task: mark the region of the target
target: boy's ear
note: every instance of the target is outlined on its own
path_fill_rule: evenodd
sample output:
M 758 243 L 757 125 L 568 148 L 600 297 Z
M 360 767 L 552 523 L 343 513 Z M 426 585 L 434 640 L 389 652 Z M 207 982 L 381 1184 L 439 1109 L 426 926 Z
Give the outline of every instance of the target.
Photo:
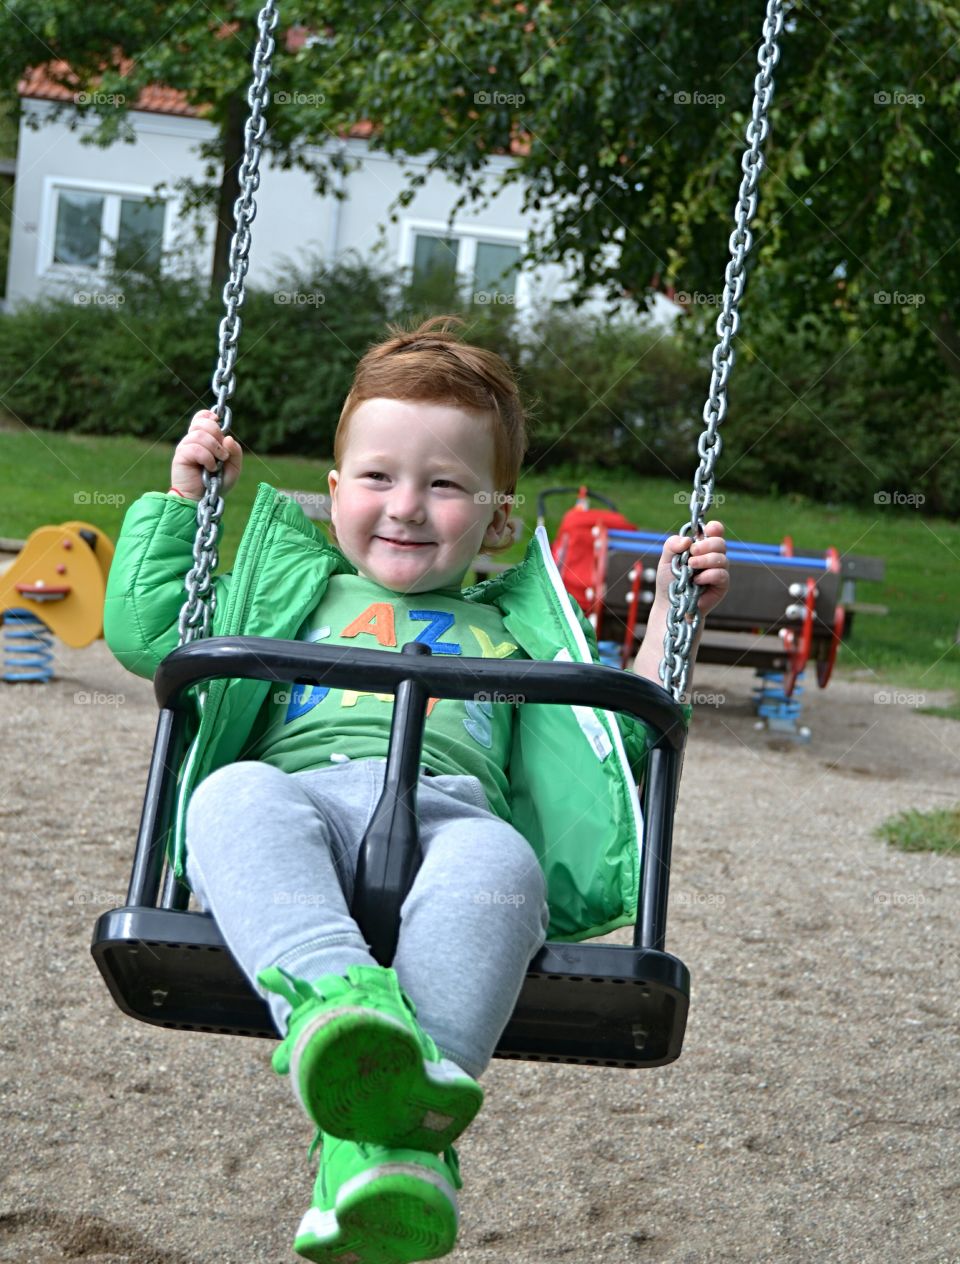
M 332 516 L 335 495 L 337 490 L 339 479 L 339 473 L 337 469 L 333 469 L 328 472 L 328 490 L 330 494 L 331 502 L 330 510 Z
M 483 540 L 483 545 L 487 547 L 499 545 L 513 538 L 513 524 L 510 520 L 510 514 L 512 507 L 510 501 L 497 506 L 492 521 L 487 527 Z

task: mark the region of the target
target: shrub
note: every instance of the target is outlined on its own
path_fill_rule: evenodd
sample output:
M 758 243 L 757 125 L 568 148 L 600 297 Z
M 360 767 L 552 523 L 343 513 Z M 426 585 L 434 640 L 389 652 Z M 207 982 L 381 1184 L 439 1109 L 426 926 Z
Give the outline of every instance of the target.
M 927 513 L 956 513 L 960 505 L 960 445 L 956 444 L 960 382 L 916 363 L 915 350 L 878 330 L 871 339 L 845 338 L 843 332 L 811 314 L 787 335 L 768 311 L 753 322 L 754 333 L 738 356 L 730 393 L 730 412 L 722 430 L 725 446 L 720 475 L 727 486 L 765 493 L 800 493 L 817 501 L 871 504 L 878 491 L 920 494 Z
M 689 482 L 710 378 L 709 352 L 715 340 L 707 318 L 686 321 L 680 335 L 553 306 L 521 323 L 510 303 L 476 305 L 444 277 L 415 285 L 405 274 L 350 256 L 327 268 L 314 256 L 283 268 L 272 287 L 247 287 L 234 399 L 234 431 L 252 451 L 327 457 L 356 361 L 393 321 L 408 325 L 438 311 L 458 311 L 467 321 L 465 336 L 502 354 L 515 368 L 532 423 L 528 467 L 597 467 Z M 811 315 L 787 331 L 769 305 L 755 304 L 737 350 L 719 468 L 720 487 L 765 493 L 799 493 L 820 501 L 870 503 L 878 491 L 921 493 L 929 513 L 956 514 L 960 508 L 960 445 L 955 442 L 960 404 L 960 381 L 946 376 L 941 365 L 919 365 L 917 347 L 883 329 L 859 342 L 835 324 Z M 32 428 L 130 434 L 174 443 L 195 410 L 214 404 L 212 387 L 223 302 L 192 276 L 120 271 L 106 282 L 104 302 L 44 299 L 0 316 L 0 403 Z
M 213 405 L 212 377 L 217 364 L 218 330 L 223 314 L 222 301 L 189 278 L 125 273 L 106 280 L 101 301 L 69 297 L 26 304 L 0 317 L 0 379 L 9 383 L 0 403 L 32 427 L 106 433 L 129 433 L 171 441 L 181 434 L 194 410 Z M 263 451 L 329 455 L 335 424 L 358 357 L 381 335 L 390 311 L 390 290 L 396 279 L 348 258 L 327 271 L 315 260 L 303 270 L 289 269 L 271 290 L 248 287 L 242 308 L 236 394 L 231 400 L 236 434 L 245 444 Z
M 628 321 L 607 322 L 555 308 L 536 319 L 525 336 L 521 357 L 522 379 L 534 400 L 533 407 L 537 422 L 529 460 L 545 465 L 590 464 L 608 468 L 627 468 L 638 473 L 676 476 L 689 470 L 691 446 L 697 433 L 699 374 L 694 359 L 662 330 L 645 330 Z

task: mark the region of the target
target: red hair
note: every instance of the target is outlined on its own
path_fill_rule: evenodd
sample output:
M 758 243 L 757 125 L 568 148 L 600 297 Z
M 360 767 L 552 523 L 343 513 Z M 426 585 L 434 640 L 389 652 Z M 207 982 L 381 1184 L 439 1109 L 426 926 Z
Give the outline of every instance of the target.
M 515 492 L 518 475 L 528 444 L 525 416 L 516 382 L 508 364 L 495 353 L 459 340 L 452 326 L 466 323 L 456 315 L 440 315 L 427 319 L 411 332 L 394 325 L 387 326 L 392 337 L 370 348 L 357 365 L 354 379 L 340 415 L 334 442 L 334 464 L 339 470 L 347 444 L 350 416 L 363 401 L 380 398 L 447 404 L 488 413 L 493 425 L 495 490 L 510 496 Z M 507 550 L 513 542 L 509 540 L 484 551 L 491 553 Z M 335 531 L 330 523 L 331 534 L 336 541 Z

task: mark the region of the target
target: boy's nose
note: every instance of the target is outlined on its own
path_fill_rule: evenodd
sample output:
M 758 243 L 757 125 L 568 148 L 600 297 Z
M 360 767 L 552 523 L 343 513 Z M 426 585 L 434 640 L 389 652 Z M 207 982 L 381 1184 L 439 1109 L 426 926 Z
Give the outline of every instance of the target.
M 398 486 L 394 490 L 389 503 L 388 511 L 389 517 L 402 521 L 420 522 L 424 520 L 425 514 L 422 495 L 416 488 Z

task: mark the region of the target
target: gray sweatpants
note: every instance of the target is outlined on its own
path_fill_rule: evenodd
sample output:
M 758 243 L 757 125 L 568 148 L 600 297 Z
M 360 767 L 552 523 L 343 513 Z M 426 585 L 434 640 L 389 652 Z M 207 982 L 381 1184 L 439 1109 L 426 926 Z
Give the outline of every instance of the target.
M 311 982 L 328 973 L 344 974 L 350 965 L 377 965 L 350 911 L 359 846 L 381 792 L 387 761 L 367 758 L 291 775 L 259 761 L 241 761 L 215 771 L 195 789 L 187 814 L 187 879 L 202 907 L 214 915 L 226 943 L 256 990 L 267 999 L 278 1033 L 285 1034 L 290 1004 L 256 984 L 256 973 L 275 964 Z M 418 788 L 418 815 L 423 862 L 402 907 L 398 946 L 392 964 L 422 1026 L 445 1055 L 476 1078 L 484 1071 L 515 1005 L 529 961 L 544 942 L 549 918 L 543 873 L 528 840 L 490 810 L 480 781 L 470 776 L 430 775 L 421 770 Z

